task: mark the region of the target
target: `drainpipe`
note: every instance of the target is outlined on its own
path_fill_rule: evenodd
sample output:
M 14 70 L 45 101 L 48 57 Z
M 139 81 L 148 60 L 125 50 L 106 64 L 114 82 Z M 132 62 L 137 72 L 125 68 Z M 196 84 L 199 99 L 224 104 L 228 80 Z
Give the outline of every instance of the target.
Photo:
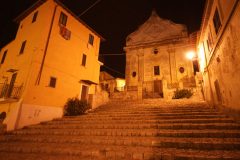
M 42 76 L 43 68 L 45 62 L 46 56 L 48 49 L 50 39 L 52 31 L 54 19 L 55 19 L 56 11 L 58 5 L 56 5 L 54 9 L 54 11 L 51 22 L 50 29 L 48 35 L 47 40 L 44 51 L 43 58 L 42 60 L 40 69 L 38 75 L 37 79 L 35 84 L 38 85 L 40 84 L 41 76 Z

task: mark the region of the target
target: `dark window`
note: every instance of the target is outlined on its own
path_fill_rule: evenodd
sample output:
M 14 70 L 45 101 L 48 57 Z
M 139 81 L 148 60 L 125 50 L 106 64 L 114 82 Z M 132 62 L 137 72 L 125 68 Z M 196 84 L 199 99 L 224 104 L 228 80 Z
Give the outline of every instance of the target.
M 160 67 L 158 66 L 154 66 L 154 75 L 160 75 Z
M 156 47 L 153 51 L 154 54 L 158 54 L 158 49 Z
M 39 11 L 35 12 L 32 19 L 32 23 L 36 21 L 38 13 L 38 12 Z
M 219 31 L 222 24 L 221 23 L 220 17 L 219 14 L 217 7 L 216 10 L 214 14 L 213 21 L 216 34 L 218 34 Z
M 94 36 L 91 34 L 89 34 L 89 44 L 93 45 L 94 41 Z
M 136 77 L 136 72 L 134 72 L 136 71 L 132 72 L 132 77 Z
M 198 60 L 194 60 L 193 63 L 194 74 L 195 76 L 198 71 L 199 73 L 199 65 Z
M 49 86 L 53 88 L 57 87 L 56 86 L 56 82 L 58 80 L 54 77 L 50 77 L 50 81 Z
M 62 12 L 61 12 L 59 20 L 59 24 L 66 26 L 67 22 L 67 17 L 68 19 L 67 15 Z
M 86 66 L 86 62 L 87 56 L 84 54 L 83 53 L 82 60 L 82 66 Z
M 3 64 L 5 60 L 7 53 L 7 49 L 3 54 L 1 61 L 1 64 Z
M 26 44 L 26 40 L 22 42 L 22 47 L 21 45 L 20 53 L 18 54 L 22 54 L 24 51 Z

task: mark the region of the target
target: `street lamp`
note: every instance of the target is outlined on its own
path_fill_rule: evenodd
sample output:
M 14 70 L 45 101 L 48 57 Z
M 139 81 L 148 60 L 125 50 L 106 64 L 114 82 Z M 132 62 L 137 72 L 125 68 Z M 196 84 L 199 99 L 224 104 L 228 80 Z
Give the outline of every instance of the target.
M 192 60 L 196 57 L 196 53 L 193 51 L 189 51 L 188 53 L 187 51 L 186 57 L 187 59 Z

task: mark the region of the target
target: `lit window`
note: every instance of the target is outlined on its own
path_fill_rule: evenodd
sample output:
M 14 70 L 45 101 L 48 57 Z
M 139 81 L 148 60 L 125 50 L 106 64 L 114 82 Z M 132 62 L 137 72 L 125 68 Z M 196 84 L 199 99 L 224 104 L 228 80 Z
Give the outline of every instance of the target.
M 57 79 L 54 77 L 50 77 L 49 87 L 50 85 L 50 87 L 55 88 L 56 87 L 56 83 Z
M 86 66 L 86 62 L 87 56 L 84 54 L 83 53 L 82 60 L 82 66 Z
M 7 50 L 6 50 L 3 55 L 1 60 L 1 64 L 3 64 L 5 60 L 7 54 Z
M 67 22 L 67 17 L 68 19 L 67 15 L 62 12 L 61 12 L 59 20 L 59 24 L 66 26 Z
M 32 19 L 32 23 L 34 23 L 36 21 L 38 13 L 38 12 L 39 11 L 35 12 Z
M 216 34 L 218 34 L 219 31 L 222 24 L 221 23 L 220 17 L 219 14 L 217 7 L 216 10 L 214 14 L 213 21 Z
M 22 44 L 19 54 L 23 54 L 26 44 L 26 40 L 22 42 Z
M 158 66 L 154 66 L 154 75 L 160 75 L 160 67 Z
M 89 39 L 88 43 L 92 45 L 93 45 L 94 41 L 94 36 L 91 34 L 89 34 Z

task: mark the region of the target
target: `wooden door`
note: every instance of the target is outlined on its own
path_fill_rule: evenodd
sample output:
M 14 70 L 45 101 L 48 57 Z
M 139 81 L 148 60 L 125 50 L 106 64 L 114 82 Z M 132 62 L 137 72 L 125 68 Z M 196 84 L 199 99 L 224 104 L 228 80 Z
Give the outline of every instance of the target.
M 162 81 L 163 80 L 154 80 L 154 92 L 157 93 L 162 93 L 163 92 Z
M 88 86 L 82 85 L 81 98 L 81 100 L 87 100 L 88 96 Z

